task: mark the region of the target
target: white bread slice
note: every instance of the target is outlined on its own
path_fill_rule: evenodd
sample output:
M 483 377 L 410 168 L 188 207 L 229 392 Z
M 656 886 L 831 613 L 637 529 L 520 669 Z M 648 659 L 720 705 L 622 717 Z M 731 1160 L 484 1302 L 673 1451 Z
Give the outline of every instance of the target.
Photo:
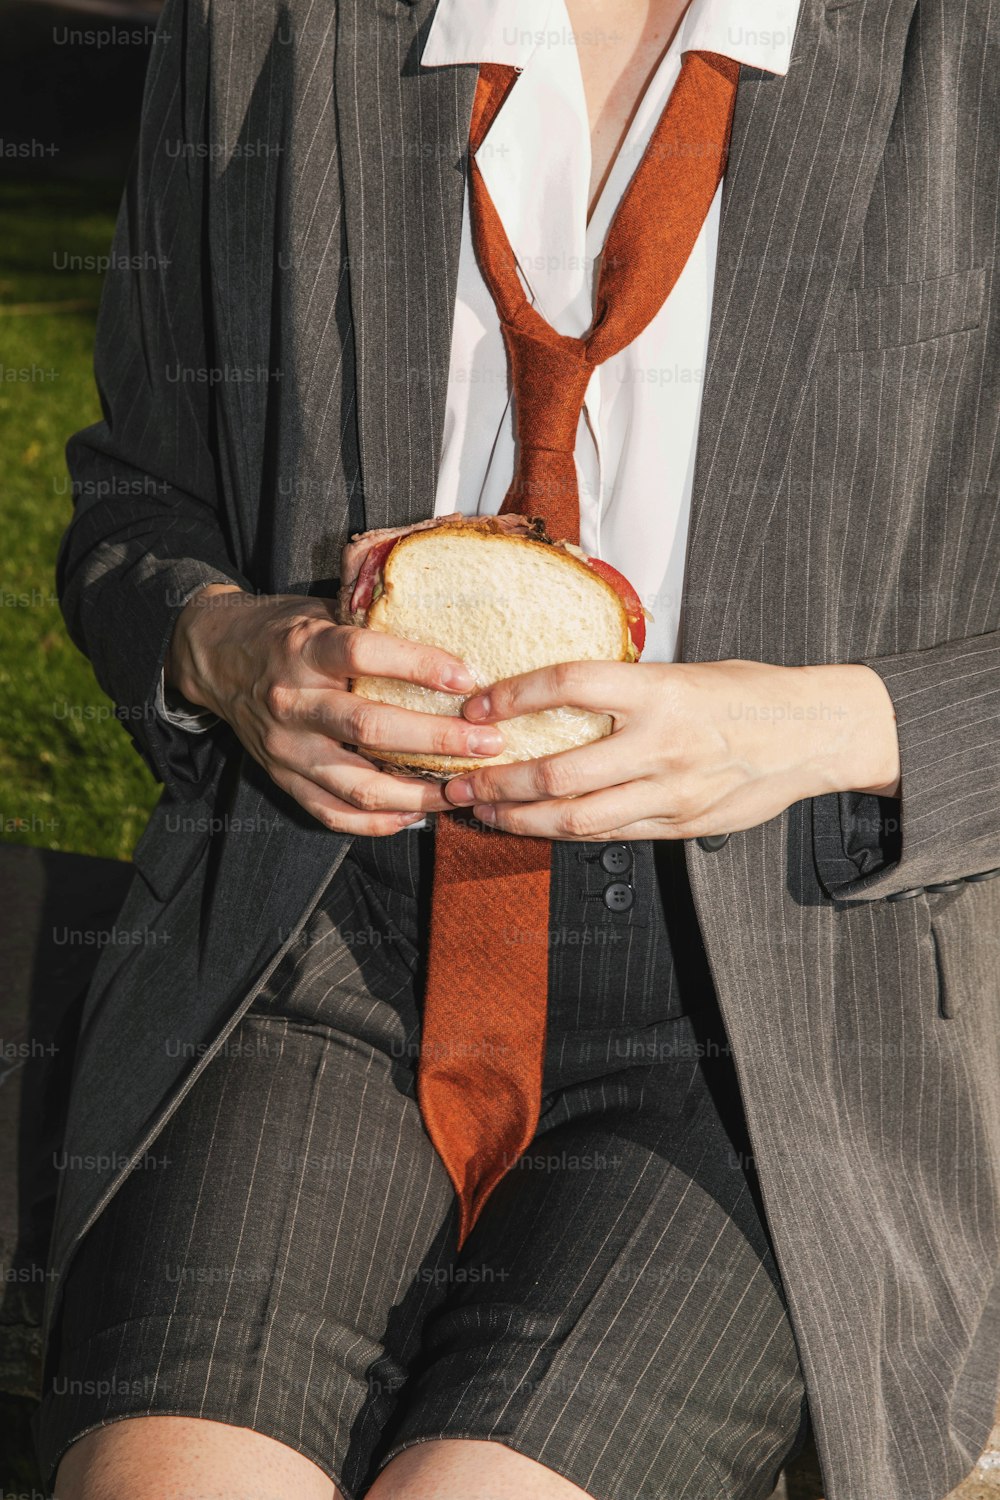
M 480 690 L 503 678 L 568 660 L 627 660 L 631 648 L 626 610 L 613 587 L 583 562 L 548 543 L 448 524 L 404 538 L 392 549 L 385 566 L 382 591 L 368 611 L 367 627 L 448 650 L 467 663 Z M 531 759 L 588 743 L 612 732 L 612 717 L 565 706 L 504 720 L 499 726 L 507 745 L 499 755 L 481 758 L 384 751 L 365 753 L 385 766 L 443 780 L 464 770 Z M 375 701 L 435 714 L 459 716 L 465 698 L 394 679 L 361 676 L 352 683 L 353 691 Z

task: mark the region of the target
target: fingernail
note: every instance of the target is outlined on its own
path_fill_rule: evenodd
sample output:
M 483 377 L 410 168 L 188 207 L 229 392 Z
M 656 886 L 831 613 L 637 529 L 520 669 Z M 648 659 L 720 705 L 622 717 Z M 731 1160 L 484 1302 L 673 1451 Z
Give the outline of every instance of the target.
M 475 801 L 471 781 L 465 778 L 456 778 L 447 783 L 447 794 L 451 802 L 467 805 Z
M 484 804 L 477 804 L 474 808 L 474 815 L 482 822 L 489 824 L 494 824 L 496 820 L 496 815 L 495 810 L 492 806 Z
M 475 687 L 475 680 L 470 672 L 466 668 L 455 667 L 445 669 L 441 679 L 442 685 L 446 688 L 467 692 Z
M 427 815 L 422 812 L 412 814 L 399 816 L 398 821 L 400 827 L 404 827 L 423 820 Z
M 485 718 L 490 713 L 490 700 L 488 695 L 476 695 L 468 699 L 465 704 L 463 710 L 466 717 L 479 718 Z
M 499 752 L 503 747 L 503 739 L 497 730 L 482 730 L 468 735 L 467 744 L 470 753 L 477 754 L 493 754 Z

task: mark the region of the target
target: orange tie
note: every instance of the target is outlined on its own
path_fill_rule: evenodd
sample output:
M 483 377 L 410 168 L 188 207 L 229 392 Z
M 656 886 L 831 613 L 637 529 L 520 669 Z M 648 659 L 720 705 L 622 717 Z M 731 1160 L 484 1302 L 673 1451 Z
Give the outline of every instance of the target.
M 500 511 L 543 516 L 551 538 L 579 543 L 579 500 L 574 449 L 587 386 L 594 367 L 620 352 L 653 321 L 691 254 L 725 169 L 740 64 L 716 53 L 687 52 L 674 88 L 608 231 L 601 259 L 592 325 L 583 339 L 558 334 L 530 303 L 521 283 L 513 251 L 474 157 L 518 73 L 512 66 L 481 64 L 470 130 L 470 215 L 477 262 L 496 303 L 510 368 L 518 446 L 516 472 Z M 539 1118 L 544 1060 L 548 986 L 550 841 L 487 829 L 461 812 L 437 816 L 428 963 L 418 1075 L 418 1100 L 426 1127 L 460 1198 L 459 1245 L 463 1243 L 494 1187 L 532 1141 Z

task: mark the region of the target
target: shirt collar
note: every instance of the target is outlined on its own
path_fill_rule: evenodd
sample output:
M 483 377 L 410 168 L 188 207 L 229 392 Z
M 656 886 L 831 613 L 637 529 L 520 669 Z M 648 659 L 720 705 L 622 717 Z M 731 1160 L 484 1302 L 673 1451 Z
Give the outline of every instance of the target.
M 539 46 L 545 41 L 552 4 L 550 0 L 439 0 L 421 58 L 422 65 L 429 66 L 486 62 L 505 63 L 523 69 Z
M 787 74 L 801 0 L 693 0 L 679 27 L 678 46 L 681 52 L 696 50 L 719 53 L 743 64 L 781 75 Z
M 425 67 L 484 62 L 506 63 L 523 69 L 537 50 L 545 45 L 552 16 L 558 24 L 564 12 L 549 0 L 439 0 L 420 60 Z M 801 0 L 692 0 L 678 30 L 677 44 L 680 51 L 700 50 L 717 52 L 744 64 L 781 75 L 787 73 Z

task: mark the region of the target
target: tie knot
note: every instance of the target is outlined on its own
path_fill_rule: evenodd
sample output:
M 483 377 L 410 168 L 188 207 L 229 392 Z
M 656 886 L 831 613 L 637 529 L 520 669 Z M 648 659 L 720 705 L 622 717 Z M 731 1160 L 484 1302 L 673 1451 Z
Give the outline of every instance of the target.
M 510 362 L 512 383 L 516 396 L 518 439 L 522 447 L 573 452 L 580 415 L 593 369 L 584 340 L 559 334 L 545 325 L 535 328 L 523 328 L 504 322 L 502 328 Z

